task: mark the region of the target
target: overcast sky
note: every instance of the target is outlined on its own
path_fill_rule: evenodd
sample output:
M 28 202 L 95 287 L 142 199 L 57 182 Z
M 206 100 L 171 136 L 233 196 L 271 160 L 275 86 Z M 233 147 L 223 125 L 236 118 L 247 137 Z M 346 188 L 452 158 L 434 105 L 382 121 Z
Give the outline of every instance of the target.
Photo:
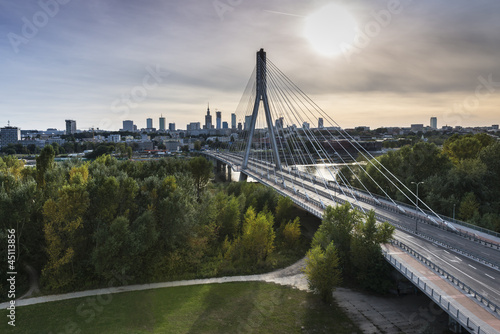
M 161 114 L 182 129 L 190 122 L 203 122 L 207 103 L 223 112 L 223 120 L 228 121 L 235 110 L 255 65 L 255 52 L 264 47 L 269 59 L 342 126 L 408 126 L 412 123 L 428 124 L 431 116 L 438 116 L 438 126 L 449 125 L 474 126 L 500 124 L 500 0 L 401 0 L 398 7 L 393 0 L 308 1 L 290 0 L 168 0 L 85 0 L 0 0 L 0 126 L 11 125 L 26 129 L 65 128 L 64 119 L 76 119 L 79 130 L 94 127 L 118 130 L 125 119 L 132 119 L 140 127 L 146 127 L 146 118 L 152 117 L 156 128 Z M 327 56 L 315 49 L 304 33 L 306 18 L 330 3 L 340 4 L 355 18 L 359 31 L 354 41 L 346 41 L 344 52 Z M 375 13 L 388 13 L 391 17 L 381 16 L 377 19 Z M 325 27 L 326 32 L 344 28 Z

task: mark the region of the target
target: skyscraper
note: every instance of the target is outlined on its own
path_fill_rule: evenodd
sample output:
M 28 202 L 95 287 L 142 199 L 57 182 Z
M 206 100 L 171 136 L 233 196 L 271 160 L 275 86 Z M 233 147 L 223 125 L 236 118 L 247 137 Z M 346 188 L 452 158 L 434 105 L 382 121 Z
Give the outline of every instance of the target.
M 176 129 L 175 123 L 169 123 L 169 131 L 175 131 Z
M 437 117 L 431 117 L 430 120 L 430 127 L 433 129 L 437 129 Z
M 220 111 L 216 111 L 216 129 L 221 129 L 222 120 L 221 116 L 221 112 Z
M 250 116 L 245 116 L 244 129 L 245 130 L 249 130 L 251 126 L 252 116 L 253 115 L 248 115 Z
M 212 117 L 210 114 L 209 104 L 207 108 L 207 113 L 205 117 L 205 128 L 209 130 L 212 128 Z
M 130 132 L 134 132 L 134 124 L 132 120 L 127 120 L 123 121 L 123 130 L 126 131 Z
M 318 118 L 318 127 L 319 129 L 323 129 L 324 125 L 323 120 L 323 118 Z
M 147 118 L 147 129 L 152 129 L 153 127 L 153 119 L 151 118 Z
M 233 113 L 231 115 L 231 129 L 236 129 L 237 124 L 236 115 L 237 114 Z
M 66 120 L 66 135 L 76 134 L 76 121 L 74 120 Z
M 159 130 L 161 131 L 165 131 L 166 127 L 165 129 L 165 121 L 166 123 L 165 116 L 164 118 L 161 114 L 161 117 L 159 119 Z
M 224 121 L 222 124 L 222 128 L 224 129 L 228 129 L 228 122 Z

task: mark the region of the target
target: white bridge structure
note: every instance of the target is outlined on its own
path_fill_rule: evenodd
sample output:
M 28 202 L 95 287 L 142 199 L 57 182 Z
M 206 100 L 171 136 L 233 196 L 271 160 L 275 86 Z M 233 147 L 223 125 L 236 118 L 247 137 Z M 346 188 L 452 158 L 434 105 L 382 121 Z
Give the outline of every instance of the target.
M 378 221 L 386 221 L 397 227 L 393 243 L 384 246 L 386 260 L 445 311 L 449 314 L 451 322 L 455 324 L 457 332 L 463 329 L 471 333 L 500 333 L 500 235 L 438 214 L 383 165 L 374 161 L 373 150 L 378 148 L 371 142 L 362 142 L 345 131 L 271 62 L 266 58 L 266 54 L 262 48 L 257 54 L 257 63 L 236 112 L 243 124 L 226 149 L 203 152 L 206 157 L 216 162 L 217 167 L 240 173 L 240 179 L 250 178 L 276 190 L 281 195 L 289 197 L 297 205 L 320 218 L 325 208 L 348 202 L 354 208 L 365 213 L 374 210 Z M 402 203 L 390 197 L 380 180 L 388 184 L 410 204 Z M 370 188 L 363 184 L 356 175 L 365 172 L 369 166 L 378 172 L 376 176 L 366 173 L 371 184 Z M 381 195 L 373 193 L 374 186 Z M 258 114 L 262 106 L 265 113 Z

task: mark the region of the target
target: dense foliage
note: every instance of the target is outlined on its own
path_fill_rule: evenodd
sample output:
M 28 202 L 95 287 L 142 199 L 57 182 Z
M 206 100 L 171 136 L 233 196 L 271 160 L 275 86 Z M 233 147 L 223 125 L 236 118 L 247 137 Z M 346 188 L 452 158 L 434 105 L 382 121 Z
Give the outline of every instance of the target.
M 332 299 L 332 291 L 343 281 L 348 282 L 368 291 L 386 293 L 391 286 L 390 273 L 392 267 L 384 260 L 380 244 L 386 243 L 391 239 L 395 229 L 387 222 L 376 224 L 375 213 L 371 211 L 365 215 L 356 210 L 352 210 L 350 203 L 335 207 L 328 206 L 324 212 L 323 220 L 319 228 L 314 235 L 311 248 L 307 255 L 307 266 L 305 271 L 308 279 L 310 288 L 319 294 L 326 303 Z
M 419 189 L 419 197 L 436 212 L 452 217 L 455 211 L 455 217 L 476 225 L 500 232 L 500 143 L 487 134 L 482 133 L 474 135 L 454 135 L 446 140 L 441 148 L 431 143 L 419 142 L 412 146 L 406 146 L 396 151 L 391 151 L 367 163 L 365 173 L 360 170 L 356 171 L 356 176 L 352 175 L 348 169 L 343 170 L 353 184 L 358 187 L 363 188 L 362 184 L 370 191 L 384 196 L 384 191 L 393 198 L 408 203 L 416 198 L 407 191 L 404 193 L 398 192 L 392 182 L 397 183 L 394 178 L 390 181 L 382 177 L 377 169 L 383 169 L 382 165 L 408 188 L 415 192 L 415 183 L 421 182 Z
M 210 184 L 213 166 L 204 158 L 177 159 L 173 158 L 142 162 L 120 161 L 105 154 L 92 162 L 73 160 L 58 164 L 54 163 L 55 152 L 52 146 L 45 146 L 37 160 L 36 168 L 24 167 L 22 162 L 13 157 L 0 158 L 0 240 L 5 246 L 7 229 L 15 228 L 17 240 L 17 266 L 20 273 L 25 265 L 32 267 L 40 275 L 41 289 L 46 292 L 62 292 L 108 285 L 118 275 L 127 275 L 129 283 L 179 279 L 268 270 L 300 256 L 301 248 L 300 221 L 281 212 L 290 203 L 282 199 L 273 191 L 257 184 L 235 183 L 224 186 Z M 18 278 L 18 294 L 27 288 L 28 278 L 21 274 Z M 2 296 L 5 296 L 6 282 L 2 282 Z M 0 256 L 6 258 L 4 246 Z

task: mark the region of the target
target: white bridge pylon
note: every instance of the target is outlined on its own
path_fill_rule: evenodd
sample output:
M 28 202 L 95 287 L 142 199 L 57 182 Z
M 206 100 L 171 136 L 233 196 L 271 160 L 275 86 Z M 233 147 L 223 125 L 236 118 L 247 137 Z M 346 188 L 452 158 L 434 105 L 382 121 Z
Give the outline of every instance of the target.
M 242 165 L 242 169 L 247 169 L 248 161 L 253 139 L 260 103 L 262 101 L 264 108 L 267 126 L 269 131 L 270 142 L 273 156 L 275 163 L 275 167 L 281 171 L 281 163 L 276 140 L 274 132 L 273 123 L 270 111 L 267 93 L 267 72 L 266 53 L 263 48 L 257 52 L 256 71 L 256 94 L 247 143 L 247 144 Z

